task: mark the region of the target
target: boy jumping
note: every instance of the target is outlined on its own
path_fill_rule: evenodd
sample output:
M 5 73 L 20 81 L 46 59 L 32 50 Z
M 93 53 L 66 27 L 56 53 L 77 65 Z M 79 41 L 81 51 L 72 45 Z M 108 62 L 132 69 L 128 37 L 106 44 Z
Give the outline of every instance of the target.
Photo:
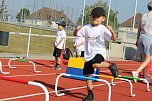
M 116 39 L 116 35 L 111 26 L 109 26 L 105 27 L 105 26 L 101 24 L 104 20 L 105 21 L 106 14 L 104 9 L 100 7 L 96 7 L 98 8 L 94 8 L 91 13 L 91 24 L 88 24 L 81 28 L 78 32 L 78 36 L 81 36 L 85 38 L 85 54 L 84 52 L 85 63 L 83 71 L 83 74 L 87 76 L 88 77 L 92 77 L 92 75 L 94 71 L 94 69 L 99 67 L 104 67 L 109 68 L 112 73 L 113 76 L 116 77 L 117 77 L 119 73 L 116 65 L 117 64 L 105 62 L 106 56 L 105 39 L 109 41 L 111 40 L 115 41 Z M 90 80 L 86 80 L 86 82 L 88 94 L 82 101 L 91 101 L 95 98 L 94 97 L 92 90 L 93 90 L 92 81 Z

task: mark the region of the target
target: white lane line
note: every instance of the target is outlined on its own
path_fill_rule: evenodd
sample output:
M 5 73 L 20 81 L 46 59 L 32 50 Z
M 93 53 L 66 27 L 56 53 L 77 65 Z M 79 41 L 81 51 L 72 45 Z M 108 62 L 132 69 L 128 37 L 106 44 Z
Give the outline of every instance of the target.
M 22 77 L 25 76 L 23 77 L 34 76 L 42 76 L 51 75 L 60 74 L 58 73 L 49 73 L 47 74 L 36 74 L 24 75 L 17 75 L 5 76 L 2 77 Z
M 119 64 L 115 63 L 118 65 L 122 65 L 125 66 L 123 65 L 127 66 L 130 65 L 128 66 L 140 65 L 140 63 L 138 64 L 130 64 L 132 63 L 124 64 Z
M 12 64 L 11 66 L 34 66 L 32 65 L 25 65 L 27 64 L 23 65 L 19 65 L 13 64 L 15 65 Z M 41 66 L 39 67 L 44 66 L 46 67 L 47 66 L 51 66 L 50 67 L 54 65 L 46 65 L 46 66 L 44 65 L 35 65 L 37 66 Z M 7 65 L 2 65 L 5 66 L 9 66 Z
M 140 62 L 139 64 L 135 63 L 137 64 L 131 63 L 125 64 L 121 63 L 123 64 L 115 63 L 118 65 L 123 65 L 124 67 L 124 65 L 128 66 L 129 64 L 129 66 L 140 65 Z M 31 65 L 27 65 L 29 64 L 25 65 L 27 64 L 23 65 L 20 65 L 12 64 L 12 66 L 33 66 Z M 36 66 L 46 66 L 44 65 L 40 65 L 36 64 Z M 53 66 L 51 65 L 45 65 L 48 66 Z M 5 66 L 9 66 L 7 65 L 2 65 Z
M 0 99 L 0 101 L 5 101 L 17 99 L 31 97 L 33 96 L 44 95 L 44 93 L 34 93 L 36 94 L 31 94 L 27 95 L 14 97 L 8 98 Z M 58 92 L 68 91 L 82 89 L 87 87 L 85 86 L 81 86 L 83 87 L 78 87 L 66 89 L 62 90 L 58 90 Z M 100 86 L 104 86 L 107 84 L 99 84 L 95 85 L 92 86 L 96 87 Z M 115 83 L 119 84 L 117 83 L 122 83 L 126 81 L 119 81 L 117 82 L 113 82 Z M 50 91 L 49 94 L 54 93 L 56 92 L 54 91 Z M 51 99 L 51 98 L 50 97 L 50 99 Z

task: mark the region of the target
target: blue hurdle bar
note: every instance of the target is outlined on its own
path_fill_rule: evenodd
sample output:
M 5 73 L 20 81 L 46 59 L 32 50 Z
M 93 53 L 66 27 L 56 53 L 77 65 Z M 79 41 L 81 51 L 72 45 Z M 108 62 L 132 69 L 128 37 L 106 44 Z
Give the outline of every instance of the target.
M 83 76 L 74 75 L 70 74 L 62 73 L 61 74 L 57 76 L 55 86 L 55 94 L 58 96 L 62 96 L 65 94 L 63 93 L 58 94 L 58 86 L 59 78 L 63 76 L 69 76 L 70 78 L 70 76 L 78 78 L 80 78 L 88 80 L 96 81 L 103 82 L 107 84 L 109 89 L 108 96 L 108 101 L 112 100 L 111 99 L 111 86 L 109 82 L 105 80 L 101 79 L 91 78 Z

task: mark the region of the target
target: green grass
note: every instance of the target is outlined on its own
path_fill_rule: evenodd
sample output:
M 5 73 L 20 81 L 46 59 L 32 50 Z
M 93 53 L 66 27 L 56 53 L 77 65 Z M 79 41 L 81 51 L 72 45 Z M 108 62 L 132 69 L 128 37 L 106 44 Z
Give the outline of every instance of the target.
M 30 54 L 52 54 L 54 49 L 53 46 L 55 38 L 35 36 L 31 36 L 30 47 L 29 55 Z M 8 46 L 0 46 L 0 52 L 5 53 L 11 53 L 22 54 L 26 54 L 28 41 L 28 36 L 18 35 L 9 35 L 9 41 Z M 73 39 L 68 39 L 67 42 L 66 47 L 70 47 L 71 50 L 74 50 L 71 48 L 73 48 L 72 44 Z
M 55 38 L 46 37 L 38 36 L 31 36 L 30 47 L 29 55 L 30 54 L 52 54 L 54 49 L 53 46 Z M 0 52 L 3 53 L 11 53 L 22 54 L 26 54 L 28 41 L 28 36 L 22 35 L 15 35 L 9 34 L 9 39 L 8 46 L 0 46 Z M 19 31 L 21 33 L 27 33 L 29 32 L 29 28 L 25 27 L 20 27 L 20 28 L 19 30 L 19 26 L 18 26 L 4 23 L 0 23 L 0 31 L 11 32 L 17 32 Z M 32 34 L 49 35 L 56 35 L 56 32 L 50 31 L 51 30 L 47 30 L 33 29 L 32 27 L 32 32 L 31 32 Z M 66 47 L 70 47 L 72 51 L 73 45 L 72 45 L 73 43 L 73 39 L 68 39 L 66 43 Z
M 4 23 L 0 23 L 0 31 L 13 32 L 27 33 L 29 32 L 29 28 L 27 27 L 20 26 L 9 24 Z M 36 28 L 32 28 L 32 32 L 30 33 L 35 34 L 42 34 L 49 35 L 50 33 L 54 35 L 57 33 L 50 30 L 41 30 Z

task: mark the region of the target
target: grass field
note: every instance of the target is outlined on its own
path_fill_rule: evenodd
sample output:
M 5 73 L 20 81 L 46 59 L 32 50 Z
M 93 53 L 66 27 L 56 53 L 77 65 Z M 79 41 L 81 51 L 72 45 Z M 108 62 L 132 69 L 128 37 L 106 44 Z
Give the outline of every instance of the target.
M 53 45 L 55 38 L 48 37 L 36 36 L 32 36 L 31 38 L 30 45 L 30 49 L 29 53 L 32 54 L 52 54 L 53 50 L 54 50 Z M 19 35 L 10 35 L 9 37 L 9 41 L 8 46 L 0 46 L 0 52 L 5 53 L 11 53 L 22 54 L 26 54 L 27 47 L 28 37 L 29 36 Z M 70 47 L 71 50 L 74 50 L 71 48 L 73 48 L 72 46 L 73 42 L 72 44 L 73 39 L 68 39 L 67 42 L 66 47 Z
M 18 26 L 13 24 L 5 23 L 0 22 L 0 31 L 13 32 L 27 33 L 29 32 L 29 28 L 28 27 Z M 55 34 L 56 33 L 50 30 L 41 30 L 36 28 L 32 28 L 32 32 L 30 33 L 35 34 L 35 33 L 38 34 L 42 34 L 49 35 L 51 32 L 51 34 Z
M 11 53 L 22 54 L 26 54 L 28 41 L 28 36 L 26 35 L 14 34 L 16 35 L 9 34 L 9 39 L 8 46 L 0 46 L 0 52 L 3 53 Z M 53 45 L 55 38 L 49 37 L 35 36 L 31 36 L 30 47 L 29 55 L 30 54 L 52 54 L 53 50 L 54 50 Z M 28 33 L 29 29 L 30 28 L 24 27 L 20 27 L 20 29 L 19 31 L 19 26 L 12 25 L 10 24 L 0 23 L 0 31 L 11 32 L 16 32 L 21 31 L 19 32 L 22 33 Z M 50 35 L 56 35 L 56 32 L 47 30 L 33 29 L 32 30 L 31 34 Z M 70 47 L 71 50 L 73 50 L 73 39 L 68 39 L 66 43 L 66 47 Z M 73 34 L 67 34 L 71 36 Z

